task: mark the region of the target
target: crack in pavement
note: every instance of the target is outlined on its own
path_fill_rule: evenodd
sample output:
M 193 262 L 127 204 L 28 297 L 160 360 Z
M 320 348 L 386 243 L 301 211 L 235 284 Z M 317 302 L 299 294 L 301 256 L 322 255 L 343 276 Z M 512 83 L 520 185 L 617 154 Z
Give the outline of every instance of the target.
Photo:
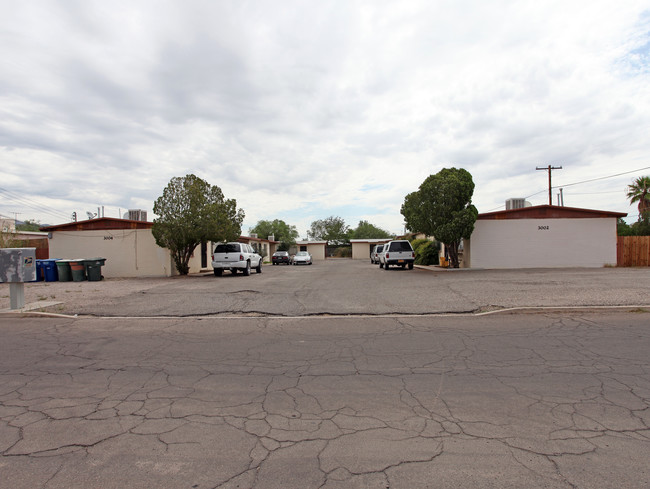
M 496 487 L 637 487 L 650 483 L 646 462 L 650 447 L 650 329 L 637 317 L 624 314 L 578 315 L 539 314 L 526 316 L 490 316 L 479 318 L 384 317 L 365 320 L 357 317 L 320 318 L 305 322 L 284 319 L 254 318 L 234 322 L 218 318 L 175 319 L 129 322 L 55 318 L 24 321 L 0 319 L 0 467 L 6 485 L 50 488 L 107 485 L 138 487 L 252 488 L 425 487 L 477 486 Z

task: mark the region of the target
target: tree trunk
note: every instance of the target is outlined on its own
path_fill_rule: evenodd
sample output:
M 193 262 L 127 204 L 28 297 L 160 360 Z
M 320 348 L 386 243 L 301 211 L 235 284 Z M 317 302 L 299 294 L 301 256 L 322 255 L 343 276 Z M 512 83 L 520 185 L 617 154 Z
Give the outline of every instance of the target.
M 459 268 L 458 249 L 460 243 L 444 243 L 449 255 L 450 263 L 451 268 Z

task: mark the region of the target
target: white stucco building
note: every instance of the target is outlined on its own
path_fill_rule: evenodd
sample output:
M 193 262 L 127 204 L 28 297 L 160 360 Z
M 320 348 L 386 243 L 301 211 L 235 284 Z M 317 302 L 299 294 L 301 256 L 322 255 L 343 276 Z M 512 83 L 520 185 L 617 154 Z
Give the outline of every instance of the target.
M 479 268 L 533 268 L 600 267 L 617 264 L 617 219 L 628 215 L 624 213 L 575 208 L 543 205 L 482 214 L 478 216 L 471 238 L 464 243 L 464 267 Z

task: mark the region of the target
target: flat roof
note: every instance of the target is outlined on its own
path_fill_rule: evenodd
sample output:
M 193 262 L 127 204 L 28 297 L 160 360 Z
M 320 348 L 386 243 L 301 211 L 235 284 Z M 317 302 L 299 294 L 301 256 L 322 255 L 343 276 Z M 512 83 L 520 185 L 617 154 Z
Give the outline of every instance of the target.
M 478 220 L 496 220 L 519 219 L 564 219 L 597 218 L 621 218 L 627 216 L 627 213 L 578 208 L 548 205 L 542 205 L 478 214 Z
M 41 231 L 75 231 L 98 230 L 129 229 L 149 229 L 153 226 L 153 222 L 132 220 L 106 217 L 102 217 L 92 219 L 61 224 L 41 227 Z

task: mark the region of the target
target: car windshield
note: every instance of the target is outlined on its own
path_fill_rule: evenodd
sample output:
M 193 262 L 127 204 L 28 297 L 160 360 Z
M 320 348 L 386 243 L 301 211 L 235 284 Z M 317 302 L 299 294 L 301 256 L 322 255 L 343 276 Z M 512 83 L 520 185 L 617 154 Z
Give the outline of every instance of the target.
M 299 252 L 298 251 L 297 256 L 306 256 L 309 254 L 306 252 Z
M 237 243 L 227 243 L 225 244 L 218 244 L 216 248 L 215 249 L 215 253 L 231 253 L 235 252 L 235 253 L 240 251 L 240 245 Z

